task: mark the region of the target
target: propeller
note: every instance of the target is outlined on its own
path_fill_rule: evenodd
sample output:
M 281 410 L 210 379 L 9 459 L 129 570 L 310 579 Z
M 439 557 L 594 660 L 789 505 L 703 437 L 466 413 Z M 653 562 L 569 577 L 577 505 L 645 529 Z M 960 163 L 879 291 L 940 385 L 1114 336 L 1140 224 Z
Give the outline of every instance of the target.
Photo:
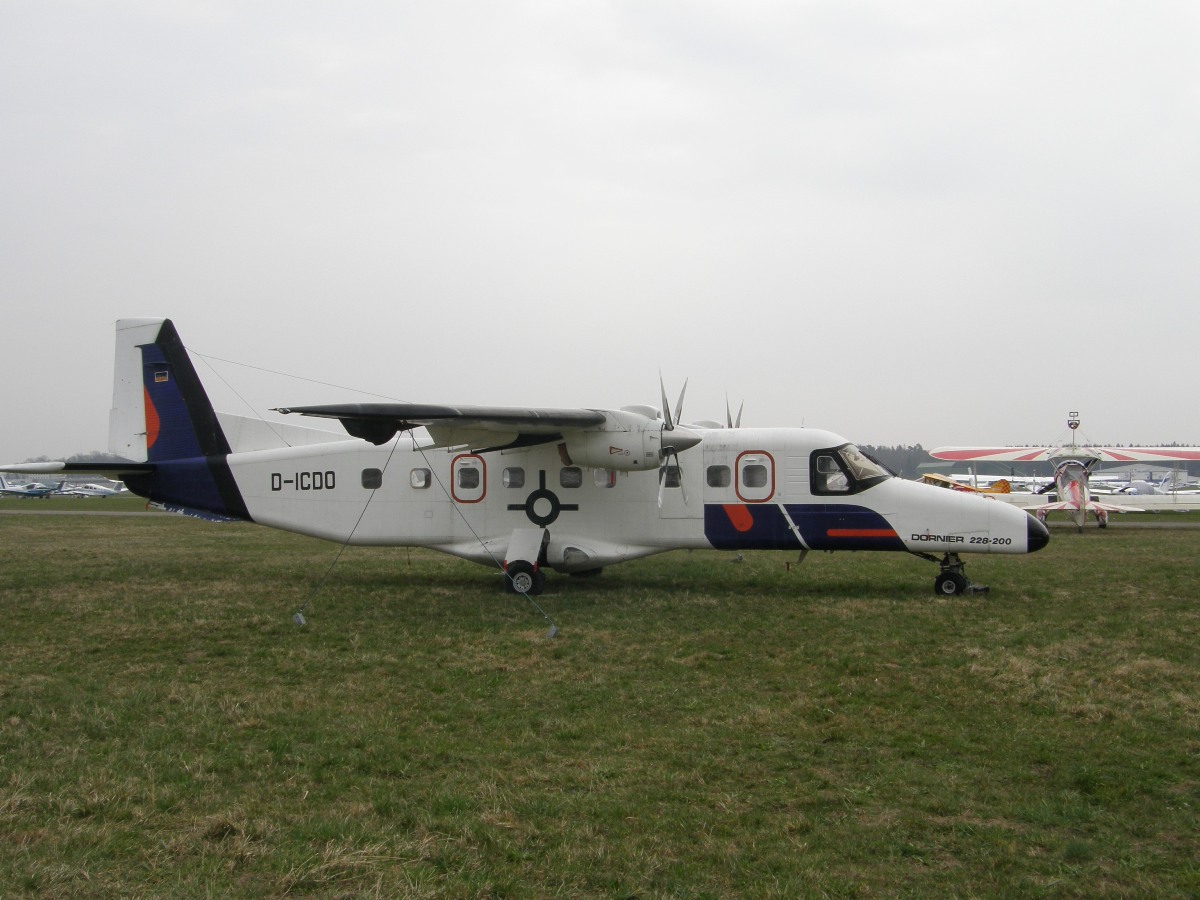
M 699 444 L 702 440 L 700 436 L 691 430 L 678 425 L 682 412 L 683 401 L 688 383 L 686 379 L 680 393 L 673 416 L 668 402 L 662 375 L 660 370 L 660 391 L 662 400 L 663 424 L 661 432 L 658 505 L 662 507 L 666 485 L 667 467 L 671 458 L 674 457 L 676 467 L 679 471 L 679 484 L 685 505 L 688 501 L 681 467 L 679 463 L 679 453 Z

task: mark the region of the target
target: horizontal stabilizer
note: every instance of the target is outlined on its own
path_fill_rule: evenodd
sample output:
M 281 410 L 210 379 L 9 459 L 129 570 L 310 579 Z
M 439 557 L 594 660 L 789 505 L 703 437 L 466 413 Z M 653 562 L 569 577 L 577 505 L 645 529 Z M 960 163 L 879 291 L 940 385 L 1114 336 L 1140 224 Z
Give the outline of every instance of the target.
M 95 474 L 108 476 L 118 480 L 124 480 L 123 476 L 153 473 L 155 468 L 154 464 L 129 461 L 125 462 L 112 462 L 74 463 L 59 461 L 0 465 L 0 471 L 24 474 Z

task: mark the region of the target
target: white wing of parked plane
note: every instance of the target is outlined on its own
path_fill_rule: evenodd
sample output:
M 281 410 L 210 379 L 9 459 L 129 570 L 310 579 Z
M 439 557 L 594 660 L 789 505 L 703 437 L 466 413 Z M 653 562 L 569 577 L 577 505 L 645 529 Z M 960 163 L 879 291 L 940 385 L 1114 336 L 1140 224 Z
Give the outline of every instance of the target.
M 937 459 L 956 461 L 1039 462 L 1070 454 L 1091 453 L 1103 462 L 1121 462 L 1200 461 L 1200 448 L 1190 447 L 1092 447 L 1063 445 L 1050 447 L 942 447 L 930 451 L 930 455 Z

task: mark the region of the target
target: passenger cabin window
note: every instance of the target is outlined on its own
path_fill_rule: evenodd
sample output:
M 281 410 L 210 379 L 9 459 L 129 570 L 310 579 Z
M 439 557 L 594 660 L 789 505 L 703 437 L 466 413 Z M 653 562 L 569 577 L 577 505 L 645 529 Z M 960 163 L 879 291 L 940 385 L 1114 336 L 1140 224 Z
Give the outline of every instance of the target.
M 722 488 L 729 487 L 731 483 L 731 472 L 729 466 L 723 465 L 710 465 L 706 471 L 706 482 L 709 487 L 718 488 Z
M 410 484 L 413 488 L 420 489 L 424 489 L 429 487 L 431 482 L 431 473 L 429 469 L 425 468 L 413 468 L 410 474 Z
M 382 487 L 382 470 L 374 468 L 363 469 L 361 475 L 361 484 L 364 489 L 372 490 L 376 490 Z
M 818 495 L 832 495 L 856 493 L 863 491 L 889 478 L 890 473 L 852 444 L 846 444 L 841 447 L 815 451 L 812 455 L 810 468 L 812 493 Z
M 480 470 L 472 466 L 464 466 L 458 466 L 457 473 L 457 487 L 466 490 L 474 490 L 479 488 L 480 484 Z
M 511 467 L 503 469 L 502 476 L 502 483 L 504 487 L 517 489 L 525 486 L 525 472 L 523 468 L 519 467 Z
M 560 470 L 560 486 L 564 488 L 578 488 L 582 486 L 583 481 L 581 468 L 576 466 L 565 467 Z
M 742 486 L 749 488 L 761 488 L 767 486 L 769 475 L 768 470 L 766 466 L 758 463 L 751 463 L 742 467 Z
M 762 503 L 770 501 L 775 493 L 775 462 L 770 453 L 764 450 L 746 450 L 738 454 L 734 467 L 733 480 L 737 499 L 744 503 Z

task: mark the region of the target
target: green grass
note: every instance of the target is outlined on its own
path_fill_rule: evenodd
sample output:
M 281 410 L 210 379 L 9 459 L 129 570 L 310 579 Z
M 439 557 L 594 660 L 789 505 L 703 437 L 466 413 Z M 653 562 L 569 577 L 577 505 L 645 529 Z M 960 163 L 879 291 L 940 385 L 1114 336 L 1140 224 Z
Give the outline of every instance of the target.
M 1200 893 L 1200 653 L 1195 566 L 1200 530 L 1054 530 L 1049 548 L 1033 557 L 969 559 L 970 576 L 993 587 L 987 598 L 935 598 L 932 564 L 898 554 L 814 554 L 798 568 L 790 554 L 677 553 L 615 567 L 596 580 L 552 576 L 539 603 L 562 630 L 552 641 L 540 614 L 481 568 L 421 551 L 350 548 L 330 572 L 338 547 L 260 528 L 161 517 L 0 516 L 0 896 L 762 896 L 1195 896 Z M 290 619 L 307 600 L 307 628 Z

